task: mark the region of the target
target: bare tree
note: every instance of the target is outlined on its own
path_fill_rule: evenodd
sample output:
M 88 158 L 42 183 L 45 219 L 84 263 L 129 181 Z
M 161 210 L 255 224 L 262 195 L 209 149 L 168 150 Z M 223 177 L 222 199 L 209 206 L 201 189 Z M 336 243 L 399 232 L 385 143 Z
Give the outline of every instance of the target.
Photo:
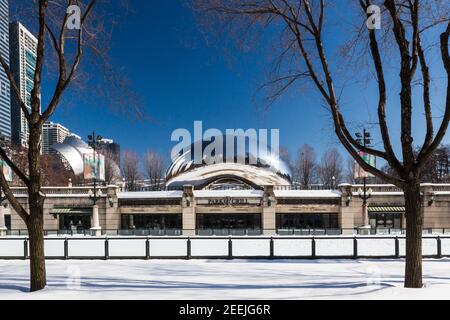
M 270 83 L 280 85 L 274 96 L 278 97 L 300 79 L 307 80 L 318 90 L 330 112 L 336 136 L 351 156 L 368 172 L 403 189 L 407 214 L 405 287 L 422 288 L 422 236 L 423 216 L 420 186 L 423 166 L 440 144 L 447 130 L 450 119 L 450 62 L 449 47 L 450 25 L 449 17 L 450 5 L 448 1 L 430 0 L 387 0 L 383 1 L 359 0 L 360 27 L 357 39 L 368 44 L 367 56 L 375 71 L 379 97 L 377 104 L 378 123 L 383 147 L 378 149 L 361 145 L 351 134 L 342 111 L 343 105 L 338 89 L 346 84 L 338 83 L 335 69 L 329 65 L 329 48 L 323 41 L 339 31 L 334 20 L 327 14 L 332 2 L 325 0 L 303 0 L 295 1 L 273 0 L 192 0 L 194 9 L 216 25 L 229 26 L 240 31 L 240 35 L 257 38 L 255 32 L 268 31 L 276 36 L 279 53 L 275 58 L 278 72 L 283 73 Z M 388 104 L 388 92 L 386 66 L 388 58 L 392 64 L 398 62 L 400 94 L 398 102 L 400 109 L 400 123 L 395 129 L 400 128 L 400 143 L 401 157 L 396 156 L 389 131 L 386 111 Z M 444 77 L 447 81 L 444 105 L 439 106 L 445 110 L 435 133 L 432 109 L 432 97 L 430 93 L 431 75 L 430 63 L 434 60 L 432 55 L 434 51 L 424 46 L 424 38 L 436 39 L 440 47 L 438 54 L 443 66 L 437 73 L 444 71 Z M 412 125 L 412 112 L 414 103 L 423 107 L 426 125 L 426 134 L 419 153 L 415 156 Z M 391 175 L 370 165 L 358 154 L 359 150 L 384 159 L 397 174 Z M 380 34 L 371 24 L 374 18 L 371 4 L 379 4 L 383 17 L 383 23 L 390 28 Z M 383 57 L 380 47 L 380 36 L 391 36 L 394 45 L 387 45 L 396 55 L 395 59 Z M 421 86 L 417 91 L 423 98 L 421 103 L 412 100 L 413 85 L 420 82 Z M 352 5 L 340 4 L 353 18 Z M 387 38 L 382 38 L 383 45 Z M 390 84 L 389 88 L 397 87 Z
M 444 146 L 440 146 L 428 160 L 424 166 L 422 172 L 422 181 L 432 183 L 444 183 L 448 182 L 450 170 L 449 159 L 450 161 L 450 151 L 448 147 Z M 416 150 L 417 153 L 421 150 Z
M 105 183 L 108 185 L 114 184 L 120 181 L 121 177 L 121 174 L 120 169 L 117 163 L 118 163 L 117 154 L 105 148 L 106 149 L 100 149 L 100 153 L 105 156 Z
M 295 173 L 296 179 L 300 182 L 302 186 L 308 187 L 313 183 L 316 175 L 317 164 L 316 163 L 316 155 L 313 147 L 305 143 L 298 152 L 297 162 L 295 166 Z
M 98 12 L 97 0 L 69 0 L 65 1 L 31 0 L 19 3 L 15 1 L 13 5 L 24 6 L 26 14 L 23 18 L 37 34 L 37 44 L 33 87 L 29 99 L 24 99 L 20 87 L 5 58 L 0 53 L 0 63 L 10 83 L 12 99 L 17 101 L 29 127 L 28 148 L 25 152 L 27 156 L 27 168 L 21 168 L 14 158 L 4 148 L 0 148 L 0 156 L 12 169 L 14 173 L 27 188 L 28 197 L 26 206 L 20 203 L 14 195 L 3 174 L 0 175 L 0 183 L 6 197 L 14 211 L 22 218 L 27 227 L 29 236 L 30 274 L 30 288 L 32 292 L 42 289 L 46 286 L 46 275 L 44 245 L 44 203 L 46 196 L 41 189 L 44 179 L 42 172 L 43 165 L 41 156 L 42 126 L 54 114 L 65 94 L 72 85 L 81 79 L 79 71 L 82 67 L 82 60 L 92 68 L 93 61 L 103 60 L 106 56 L 109 31 L 107 16 L 97 16 L 95 20 L 93 16 L 94 7 Z M 43 98 L 42 89 L 43 82 L 53 87 L 43 93 L 51 92 Z M 80 10 L 80 14 L 75 10 L 69 10 L 69 6 L 77 6 Z M 103 72 L 111 74 L 105 62 Z M 47 105 L 43 105 L 44 101 L 48 101 Z M 91 59 L 82 59 L 87 56 Z M 87 90 L 85 85 L 82 89 Z M 96 82 L 92 81 L 91 86 Z
M 318 173 L 321 183 L 327 187 L 334 188 L 341 182 L 343 175 L 343 167 L 342 165 L 343 161 L 341 155 L 337 149 L 333 148 L 325 152 L 321 159 L 318 169 Z
M 132 191 L 136 189 L 137 181 L 141 176 L 139 168 L 139 158 L 136 152 L 128 150 L 124 152 L 122 163 L 122 174 L 126 181 L 126 185 L 127 189 Z
M 295 167 L 294 162 L 289 152 L 289 150 L 284 147 L 280 147 L 279 154 L 279 158 L 284 161 L 290 171 L 292 176 L 291 178 L 294 182 L 295 178 Z
M 151 186 L 156 189 L 160 188 L 162 182 L 164 178 L 165 167 L 164 160 L 161 155 L 152 150 L 148 150 L 144 156 L 144 165 L 145 173 L 147 177 L 150 181 Z
M 27 174 L 28 172 L 28 163 L 27 150 L 21 146 L 15 144 L 10 141 L 11 140 L 7 140 L 3 142 L 2 148 L 7 155 L 8 155 L 10 159 L 14 159 L 14 162 L 19 169 L 23 172 Z M 25 185 L 19 176 L 13 172 L 13 180 L 11 183 L 12 186 L 24 187 Z
M 64 165 L 60 156 L 56 155 L 43 155 L 41 159 L 42 179 L 43 185 L 48 186 L 67 186 L 70 179 L 74 180 L 74 175 L 72 171 Z
M 346 162 L 346 164 L 344 176 L 344 181 L 342 182 L 353 184 L 357 183 L 356 179 L 355 178 L 355 171 L 354 173 L 355 167 L 355 160 L 351 157 L 349 157 Z

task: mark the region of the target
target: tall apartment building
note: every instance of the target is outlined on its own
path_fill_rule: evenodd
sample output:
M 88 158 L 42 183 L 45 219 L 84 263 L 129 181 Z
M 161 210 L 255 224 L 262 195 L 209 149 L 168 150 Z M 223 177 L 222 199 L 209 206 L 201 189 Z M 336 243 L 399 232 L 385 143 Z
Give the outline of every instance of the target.
M 50 147 L 57 143 L 63 143 L 66 137 L 71 135 L 70 131 L 65 127 L 58 123 L 48 122 L 43 125 L 42 154 L 55 154 L 58 152 Z
M 11 70 L 14 74 L 15 79 L 20 89 L 21 98 L 25 103 L 27 108 L 31 111 L 31 92 L 34 86 L 34 76 L 36 64 L 36 56 L 38 39 L 19 22 L 12 22 L 9 29 L 10 57 Z M 28 147 L 29 128 L 24 114 L 20 107 L 19 101 L 15 95 L 11 95 L 11 112 L 12 140 L 13 142 L 24 147 Z
M 10 83 L 4 69 L 0 65 L 0 134 L 6 138 L 11 138 L 11 114 L 10 91 Z M 9 11 L 8 0 L 0 0 L 0 53 L 5 62 L 9 65 L 10 56 L 9 51 Z

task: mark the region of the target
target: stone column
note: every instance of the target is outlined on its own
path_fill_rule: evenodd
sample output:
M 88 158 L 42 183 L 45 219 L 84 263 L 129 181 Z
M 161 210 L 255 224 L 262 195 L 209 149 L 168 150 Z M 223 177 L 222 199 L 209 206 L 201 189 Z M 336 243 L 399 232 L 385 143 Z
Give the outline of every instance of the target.
M 363 206 L 363 228 L 370 228 L 369 221 L 368 207 L 368 203 L 366 202 L 364 202 L 362 208 Z
M 5 220 L 5 209 L 0 203 L 0 237 L 2 237 L 6 236 L 7 232 L 7 230 Z
M 359 204 L 355 204 L 355 200 L 352 193 L 352 184 L 340 184 L 339 187 L 341 194 L 341 201 L 339 213 L 340 214 L 339 221 L 339 227 L 342 231 L 343 234 L 353 234 L 355 226 L 354 221 L 354 215 L 357 210 L 359 211 Z
M 99 209 L 98 205 L 94 205 L 92 209 L 92 223 L 91 234 L 94 236 L 101 236 L 101 229 L 99 221 Z
M 185 186 L 184 189 L 182 201 L 182 231 L 184 236 L 194 236 L 196 232 L 196 220 L 195 207 L 194 190 L 193 186 Z
M 136 228 L 134 224 L 134 215 L 132 214 L 130 215 L 129 216 L 130 220 L 129 221 L 129 229 L 133 229 L 134 230 Z
M 276 204 L 277 204 L 274 192 L 274 186 L 266 186 L 263 199 L 262 214 L 262 221 L 263 235 L 276 235 Z
M 435 215 L 437 210 L 435 202 L 437 197 L 432 183 L 427 183 L 421 184 L 422 200 L 423 223 L 423 227 L 429 226 L 428 220 L 430 216 L 432 217 Z M 402 217 L 402 222 L 403 228 L 406 228 L 406 219 L 407 213 Z M 430 224 L 433 225 L 435 224 Z
M 121 227 L 121 217 L 120 210 L 118 204 L 118 198 L 117 194 L 119 189 L 117 186 L 111 186 L 113 185 L 107 187 L 107 195 L 105 205 L 106 205 L 105 210 L 105 223 L 104 227 L 108 230 L 119 230 Z
M 362 215 L 363 225 L 357 229 L 359 229 L 359 234 L 364 235 L 370 235 L 371 229 L 370 223 L 369 220 L 368 207 L 368 203 L 366 200 L 365 204 L 363 200 L 362 207 Z

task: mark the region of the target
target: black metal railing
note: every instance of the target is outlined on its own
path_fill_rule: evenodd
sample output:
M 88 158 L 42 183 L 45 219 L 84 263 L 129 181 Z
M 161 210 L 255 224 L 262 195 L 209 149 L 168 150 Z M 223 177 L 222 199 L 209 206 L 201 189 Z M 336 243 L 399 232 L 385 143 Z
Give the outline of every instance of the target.
M 123 193 L 124 192 L 140 192 L 159 191 L 182 191 L 184 190 L 183 186 L 171 186 L 161 185 L 157 185 L 155 186 L 140 186 L 128 187 L 122 188 Z
M 302 229 L 277 229 L 276 234 L 280 236 L 327 236 L 350 235 L 406 235 L 406 229 L 390 228 L 363 229 L 355 228 L 334 228 L 330 229 L 318 228 L 306 228 Z M 182 229 L 102 229 L 102 235 L 115 236 L 183 236 Z M 258 236 L 263 234 L 263 229 L 197 229 L 195 233 L 199 236 Z M 92 231 L 88 229 L 80 229 L 78 230 L 44 230 L 44 236 L 92 236 Z M 450 228 L 425 228 L 422 233 L 425 235 L 450 235 Z M 28 236 L 28 232 L 25 228 L 18 230 L 8 230 L 6 233 L 7 236 Z
M 278 229 L 277 232 L 278 235 L 294 235 L 298 236 L 319 235 L 383 235 L 406 235 L 406 229 L 392 228 L 376 228 L 368 229 L 352 228 L 332 229 L 310 228 L 306 228 L 302 229 Z M 425 235 L 450 235 L 450 228 L 426 228 L 421 232 Z
M 195 233 L 199 236 L 257 236 L 262 235 L 263 231 L 262 229 L 197 229 Z
M 336 188 L 338 187 L 332 187 L 327 185 L 323 185 L 319 184 L 321 185 L 306 185 L 308 186 L 300 185 L 282 185 L 274 186 L 274 190 L 299 190 L 308 191 L 331 190 L 329 191 L 338 189 Z
M 182 229 L 124 229 L 122 230 L 105 230 L 103 231 L 103 235 L 112 236 L 182 236 Z
M 405 257 L 405 236 L 387 236 L 383 237 L 367 236 L 352 236 L 278 237 L 222 237 L 218 236 L 210 237 L 166 237 L 67 237 L 63 238 L 49 237 L 45 239 L 47 259 L 101 259 L 105 260 L 112 259 L 331 259 L 347 259 L 370 258 L 396 259 Z M 29 259 L 29 238 L 7 237 L 0 239 L 0 259 Z M 450 257 L 450 236 L 424 236 L 423 257 L 428 258 L 439 258 Z

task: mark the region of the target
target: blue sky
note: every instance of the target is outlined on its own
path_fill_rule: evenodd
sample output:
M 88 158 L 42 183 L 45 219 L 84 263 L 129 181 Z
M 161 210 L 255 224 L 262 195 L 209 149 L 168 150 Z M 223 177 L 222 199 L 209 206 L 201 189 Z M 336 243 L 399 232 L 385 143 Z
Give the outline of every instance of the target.
M 114 35 L 114 44 L 111 52 L 114 60 L 126 68 L 137 92 L 143 98 L 146 113 L 154 120 L 142 122 L 116 114 L 104 106 L 80 105 L 68 107 L 61 106 L 52 119 L 63 124 L 76 133 L 84 137 L 93 130 L 119 142 L 123 149 L 132 149 L 142 153 L 147 149 L 154 149 L 166 155 L 175 144 L 170 141 L 171 132 L 178 128 L 193 129 L 194 120 L 202 120 L 205 128 L 218 128 L 222 130 L 229 128 L 280 128 L 280 144 L 293 152 L 304 143 L 309 143 L 315 146 L 318 152 L 330 146 L 332 142 L 324 134 L 323 130 L 328 126 L 328 115 L 324 109 L 317 106 L 314 100 L 307 97 L 297 101 L 282 101 L 273 106 L 270 110 L 265 112 L 258 110 L 258 102 L 255 97 L 262 82 L 265 69 L 263 61 L 248 54 L 238 51 L 233 52 L 232 62 L 220 47 L 207 45 L 189 9 L 185 7 L 177 0 L 158 2 L 157 7 L 152 0 L 140 2 L 137 11 L 128 14 L 121 22 Z
M 194 120 L 202 120 L 205 128 L 218 128 L 222 130 L 229 128 L 280 128 L 280 143 L 293 154 L 304 142 L 312 145 L 319 155 L 329 147 L 339 146 L 332 130 L 329 115 L 315 89 L 309 86 L 290 92 L 267 111 L 260 111 L 261 101 L 256 98 L 259 86 L 263 83 L 267 65 L 266 53 L 256 50 L 249 52 L 234 50 L 225 54 L 218 44 L 210 45 L 205 41 L 194 19 L 191 11 L 178 0 L 164 1 L 131 1 L 132 12 L 123 17 L 113 35 L 112 58 L 119 66 L 124 67 L 132 82 L 135 91 L 142 98 L 145 111 L 153 120 L 141 121 L 118 114 L 109 109 L 101 101 L 94 105 L 81 99 L 75 103 L 75 107 L 62 105 L 51 119 L 66 126 L 73 132 L 85 137 L 93 130 L 120 143 L 123 150 L 132 149 L 142 153 L 151 148 L 167 156 L 175 143 L 170 141 L 171 132 L 179 127 L 193 130 Z M 343 109 L 350 122 L 375 121 L 376 86 L 368 85 L 348 85 L 343 101 Z M 394 89 L 390 96 L 393 105 L 391 117 L 395 136 L 395 122 L 398 118 L 397 97 Z M 332 52 L 338 50 L 339 40 L 334 35 L 326 38 L 327 48 Z M 418 119 L 415 131 L 419 137 L 423 132 L 423 124 Z M 443 94 L 438 84 L 434 89 L 437 96 Z

